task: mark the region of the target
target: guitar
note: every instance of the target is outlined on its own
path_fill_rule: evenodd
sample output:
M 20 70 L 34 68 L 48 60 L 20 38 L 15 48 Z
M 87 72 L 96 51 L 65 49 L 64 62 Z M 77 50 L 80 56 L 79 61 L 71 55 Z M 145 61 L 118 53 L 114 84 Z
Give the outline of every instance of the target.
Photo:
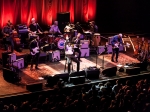
M 35 49 L 34 47 L 30 53 L 32 54 L 30 55 L 34 55 L 40 52 L 40 48 L 39 47 L 35 47 Z
M 118 42 L 114 44 L 113 48 L 119 48 L 119 46 L 130 47 L 130 44 L 129 43 L 123 44 L 123 45 Z

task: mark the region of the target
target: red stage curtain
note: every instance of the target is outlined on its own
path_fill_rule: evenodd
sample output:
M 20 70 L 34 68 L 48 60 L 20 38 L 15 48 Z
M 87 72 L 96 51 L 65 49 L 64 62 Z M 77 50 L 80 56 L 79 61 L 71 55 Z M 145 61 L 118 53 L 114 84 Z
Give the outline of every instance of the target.
M 96 11 L 96 0 L 0 0 L 0 27 L 3 27 L 9 19 L 13 24 L 29 24 L 32 17 L 36 18 L 37 20 L 37 22 L 47 25 L 51 25 L 53 21 L 55 21 L 57 18 L 57 13 L 60 12 L 70 12 L 70 20 L 73 24 L 76 21 L 84 21 L 93 20 L 95 19 Z

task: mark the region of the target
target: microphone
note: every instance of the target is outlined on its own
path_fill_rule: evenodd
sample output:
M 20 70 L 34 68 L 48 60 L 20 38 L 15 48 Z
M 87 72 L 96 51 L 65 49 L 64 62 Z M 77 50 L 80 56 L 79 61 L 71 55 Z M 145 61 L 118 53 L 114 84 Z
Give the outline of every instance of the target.
M 38 23 L 36 23 L 40 30 L 43 32 L 42 28 L 40 27 Z

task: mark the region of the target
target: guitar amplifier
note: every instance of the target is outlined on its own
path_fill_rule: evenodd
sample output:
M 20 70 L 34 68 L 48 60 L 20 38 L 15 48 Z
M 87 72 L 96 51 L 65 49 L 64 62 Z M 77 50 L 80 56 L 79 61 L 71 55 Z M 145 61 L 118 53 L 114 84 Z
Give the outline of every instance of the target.
M 89 48 L 89 40 L 80 40 L 81 46 L 80 48 L 83 49 L 81 48 L 85 49 L 83 48 Z
M 21 58 L 13 62 L 13 65 L 17 67 L 18 67 L 18 69 L 24 68 L 24 58 Z
M 81 53 L 81 57 L 89 57 L 90 53 L 90 49 L 88 48 L 86 49 L 80 49 Z
M 107 53 L 112 53 L 112 45 L 107 45 Z
M 98 46 L 97 52 L 100 54 L 104 52 L 105 52 L 105 46 Z
M 16 61 L 16 54 L 14 53 L 10 53 L 12 54 L 8 54 L 9 58 L 9 63 L 11 63 L 15 61 Z
M 49 61 L 53 62 L 58 61 L 60 61 L 60 51 L 58 50 L 54 50 L 56 51 L 48 52 L 49 56 Z

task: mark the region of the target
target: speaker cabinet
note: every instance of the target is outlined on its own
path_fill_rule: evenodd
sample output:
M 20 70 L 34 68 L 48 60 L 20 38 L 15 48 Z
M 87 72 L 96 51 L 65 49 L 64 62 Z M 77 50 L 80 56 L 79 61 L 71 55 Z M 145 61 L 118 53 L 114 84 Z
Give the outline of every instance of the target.
M 57 13 L 57 20 L 61 22 L 70 22 L 70 12 L 64 12 L 60 13 Z
M 86 78 L 91 79 L 99 79 L 100 69 L 87 69 L 85 70 L 86 74 Z
M 116 66 L 114 67 L 108 68 L 103 70 L 102 73 L 103 75 L 108 77 L 115 76 L 117 71 L 117 67 Z
M 9 55 L 7 55 L 12 53 L 10 52 L 3 52 L 2 55 L 2 63 L 3 67 L 6 67 L 7 63 L 8 65 L 8 61 Z
M 84 70 L 77 72 L 72 72 L 70 73 L 70 77 L 83 76 L 87 75 L 86 74 Z
M 21 81 L 21 78 L 18 73 L 15 72 L 9 69 L 5 68 L 3 68 L 3 78 L 7 81 L 12 83 Z
M 135 75 L 140 74 L 140 67 L 129 67 L 125 69 L 126 73 L 129 75 Z
M 43 86 L 42 82 L 37 82 L 35 83 L 31 83 L 26 85 L 26 89 L 29 91 L 38 91 L 42 90 Z
M 68 82 L 69 77 L 69 73 L 64 73 L 60 74 L 55 74 L 59 76 L 59 78 L 63 80 L 64 82 Z
M 57 83 L 59 80 L 59 76 L 57 75 L 53 75 L 55 76 L 48 76 L 47 79 L 47 86 L 52 87 L 57 84 Z
M 70 22 L 70 12 L 63 12 L 61 13 L 57 13 L 57 15 L 58 25 L 61 32 L 64 32 L 64 27 L 65 27 L 67 22 Z
M 148 63 L 146 62 L 142 62 L 144 63 L 134 63 L 134 67 L 140 67 L 140 70 L 143 71 L 147 71 Z
M 73 83 L 74 85 L 78 84 L 82 84 L 85 83 L 85 76 L 77 76 L 75 77 L 70 77 L 70 83 Z

